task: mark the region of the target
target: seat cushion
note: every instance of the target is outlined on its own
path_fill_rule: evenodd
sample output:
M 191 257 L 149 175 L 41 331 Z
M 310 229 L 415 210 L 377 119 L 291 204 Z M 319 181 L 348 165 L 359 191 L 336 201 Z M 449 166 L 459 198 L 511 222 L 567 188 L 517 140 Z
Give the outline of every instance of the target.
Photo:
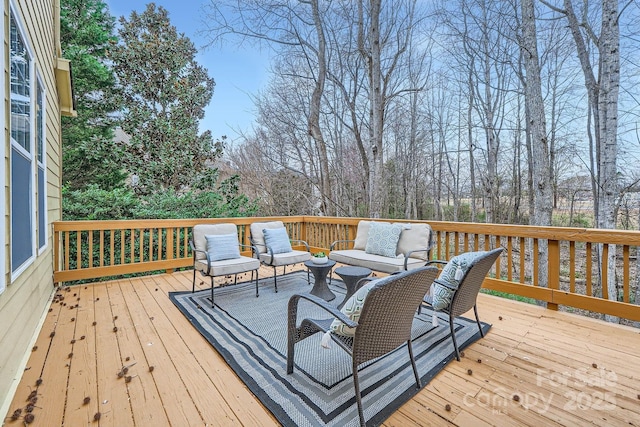
M 292 251 L 285 253 L 278 254 L 274 254 L 273 260 L 269 253 L 263 253 L 259 255 L 262 262 L 268 265 L 273 266 L 281 266 L 288 265 L 305 262 L 310 259 L 310 253 L 305 251 L 292 250 Z
M 250 231 L 251 239 L 254 245 L 256 245 L 258 252 L 262 253 L 266 252 L 266 249 L 264 237 L 263 230 L 268 228 L 269 229 L 280 228 L 284 227 L 283 221 L 272 221 L 270 222 L 258 222 L 250 224 Z
M 330 259 L 340 263 L 364 267 L 377 271 L 388 273 L 400 272 L 404 270 L 404 257 L 401 256 L 392 258 L 379 255 L 368 254 L 363 250 L 348 249 L 347 250 L 332 251 L 329 256 Z M 407 270 L 420 267 L 425 265 L 425 261 L 417 258 L 409 258 L 407 262 Z
M 292 249 L 288 235 L 286 230 L 284 227 L 271 229 L 267 228 L 263 229 L 263 233 L 266 247 L 268 252 L 275 254 L 287 253 L 292 251 Z
M 209 274 L 211 276 L 220 276 L 241 273 L 253 270 L 257 270 L 260 266 L 260 263 L 258 259 L 242 256 L 238 258 L 218 261 L 211 262 L 210 265 L 211 268 Z M 194 267 L 205 275 L 207 271 L 207 266 L 206 261 L 196 261 Z
M 240 257 L 239 244 L 237 234 L 233 233 L 231 234 L 209 235 L 205 235 L 207 243 L 207 253 L 208 251 L 210 261 L 216 261 L 239 258 Z
M 220 224 L 199 224 L 194 226 L 192 232 L 192 236 L 195 248 L 199 251 L 207 252 L 207 244 L 205 235 L 209 235 L 230 234 L 235 233 L 237 237 L 237 227 L 235 224 L 227 223 L 222 223 Z M 196 252 L 196 260 L 201 260 L 206 259 L 206 255 L 201 252 Z
M 402 226 L 396 223 L 392 224 L 376 222 L 372 222 L 369 227 L 369 230 L 365 252 L 369 254 L 379 255 L 387 257 L 396 257 L 397 246 L 400 235 L 402 231 Z

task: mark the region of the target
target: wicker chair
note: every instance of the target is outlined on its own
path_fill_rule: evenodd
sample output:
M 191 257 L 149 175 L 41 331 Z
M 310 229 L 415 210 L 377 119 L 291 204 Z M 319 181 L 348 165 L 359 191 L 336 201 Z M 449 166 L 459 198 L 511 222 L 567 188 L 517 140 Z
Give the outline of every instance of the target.
M 377 280 L 366 297 L 357 323 L 323 300 L 310 294 L 297 294 L 290 298 L 288 308 L 287 374 L 294 373 L 294 352 L 295 344 L 316 333 L 329 331 L 333 318 L 324 320 L 305 319 L 297 326 L 297 312 L 300 299 L 309 301 L 319 306 L 351 328 L 356 328 L 355 337 L 347 337 L 331 333 L 331 339 L 352 356 L 353 379 L 361 426 L 365 426 L 358 375 L 358 365 L 388 353 L 406 343 L 416 381 L 417 388 L 421 388 L 421 382 L 416 367 L 411 344 L 411 331 L 413 319 L 417 309 L 438 272 L 437 267 L 422 267 Z
M 476 302 L 478 293 L 482 286 L 485 277 L 497 259 L 503 252 L 503 248 L 498 248 L 488 252 L 476 252 L 477 256 L 472 262 L 462 278 L 460 279 L 458 289 L 454 292 L 451 302 L 447 308 L 442 311 L 448 314 L 449 318 L 450 333 L 452 338 L 457 360 L 460 361 L 460 353 L 457 344 L 454 328 L 453 319 L 465 313 L 473 308 L 476 320 L 481 336 L 484 337 L 484 333 L 481 326 L 478 314 Z M 432 303 L 432 298 L 430 294 L 426 294 L 423 303 L 429 307 Z M 448 261 L 434 260 L 427 264 L 447 264 Z

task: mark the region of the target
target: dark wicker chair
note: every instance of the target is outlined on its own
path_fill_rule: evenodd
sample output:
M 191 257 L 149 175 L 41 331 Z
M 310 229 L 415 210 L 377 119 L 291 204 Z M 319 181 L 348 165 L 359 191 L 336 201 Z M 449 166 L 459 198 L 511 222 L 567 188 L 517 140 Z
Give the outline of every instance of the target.
M 366 298 L 357 323 L 323 300 L 310 294 L 297 294 L 290 298 L 288 308 L 287 374 L 293 373 L 295 344 L 318 332 L 327 332 L 334 318 L 323 320 L 305 319 L 297 326 L 298 302 L 303 299 L 318 305 L 348 326 L 356 328 L 355 337 L 347 337 L 331 333 L 331 339 L 352 356 L 355 393 L 361 425 L 365 426 L 358 376 L 358 365 L 388 353 L 406 343 L 412 365 L 417 387 L 422 387 L 415 363 L 411 342 L 411 329 L 414 316 L 422 300 L 438 273 L 437 267 L 423 267 L 381 278 L 371 289 Z M 368 281 L 364 278 L 361 282 Z
M 498 248 L 488 252 L 479 252 L 477 257 L 472 263 L 460 281 L 458 288 L 455 292 L 448 307 L 442 311 L 448 314 L 449 318 L 450 333 L 452 338 L 457 360 L 460 361 L 460 353 L 458 348 L 454 330 L 453 319 L 465 313 L 473 307 L 476 320 L 481 336 L 484 337 L 484 333 L 481 326 L 478 314 L 476 302 L 478 293 L 482 286 L 485 277 L 497 259 L 503 252 L 503 248 Z M 424 299 L 424 304 L 430 306 L 432 302 L 431 295 L 426 295 Z M 433 260 L 427 264 L 447 264 L 448 261 Z

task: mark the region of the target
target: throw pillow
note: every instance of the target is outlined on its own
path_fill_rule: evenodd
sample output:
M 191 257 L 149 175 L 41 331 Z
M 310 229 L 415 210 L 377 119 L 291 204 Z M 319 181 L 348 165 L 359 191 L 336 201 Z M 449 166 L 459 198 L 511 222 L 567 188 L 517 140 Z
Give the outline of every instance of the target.
M 354 294 L 348 299 L 340 311 L 352 320 L 356 322 L 358 321 L 367 295 L 372 287 L 376 284 L 377 280 L 373 280 L 363 286 Z M 330 326 L 330 332 L 345 336 L 354 337 L 356 328 L 347 327 L 344 323 L 335 318 Z
M 207 243 L 207 252 L 209 253 L 210 261 L 217 261 L 231 259 L 240 258 L 239 245 L 237 234 L 221 234 L 219 235 L 205 235 Z
M 293 251 L 289 239 L 286 228 L 282 227 L 283 228 L 266 229 L 268 228 L 263 229 L 264 239 L 265 237 L 265 243 L 267 250 L 271 249 L 273 252 L 273 254 L 285 253 Z
M 369 228 L 369 232 L 365 252 L 369 254 L 373 254 L 388 257 L 396 257 L 396 250 L 400 234 L 402 231 L 402 226 L 397 223 L 393 224 L 372 222 Z
M 446 309 L 450 304 L 454 294 L 467 271 L 479 256 L 485 254 L 485 252 L 467 252 L 453 257 L 444 267 L 438 278 L 434 282 L 431 289 L 432 297 L 432 305 L 434 309 L 438 311 Z

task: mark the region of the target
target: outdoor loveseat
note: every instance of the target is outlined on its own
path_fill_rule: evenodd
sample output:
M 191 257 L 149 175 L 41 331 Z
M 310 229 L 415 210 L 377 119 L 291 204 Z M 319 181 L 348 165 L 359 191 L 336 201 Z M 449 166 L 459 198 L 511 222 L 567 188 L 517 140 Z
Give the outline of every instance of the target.
M 396 272 L 409 270 L 423 266 L 429 258 L 433 243 L 431 227 L 425 223 L 394 223 L 362 220 L 358 224 L 355 240 L 341 240 L 331 243 L 329 258 L 339 263 L 364 267 L 377 271 L 391 274 Z

